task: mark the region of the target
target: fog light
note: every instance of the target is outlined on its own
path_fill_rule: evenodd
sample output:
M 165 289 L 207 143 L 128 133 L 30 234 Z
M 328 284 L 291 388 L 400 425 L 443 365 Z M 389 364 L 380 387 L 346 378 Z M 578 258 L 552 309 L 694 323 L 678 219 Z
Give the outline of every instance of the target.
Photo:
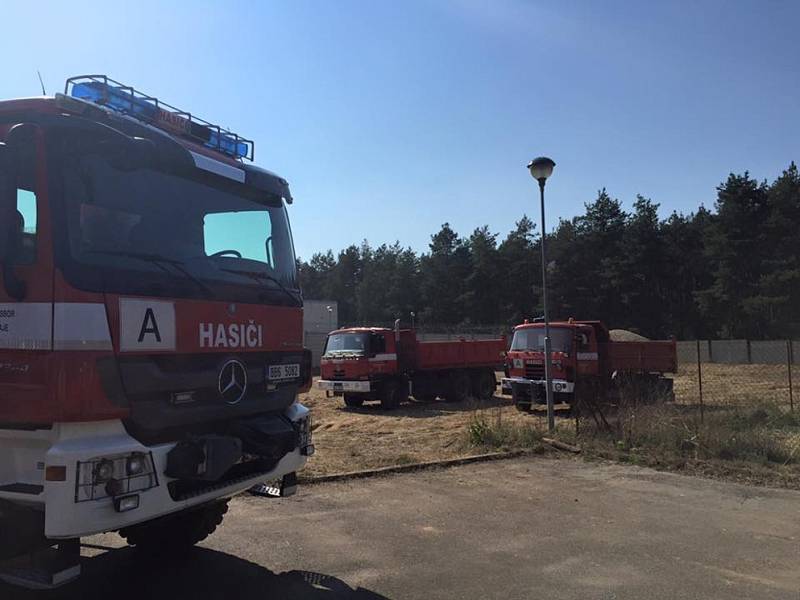
M 114 507 L 117 512 L 125 512 L 137 509 L 139 506 L 140 498 L 138 494 L 125 496 L 114 498 Z
M 562 385 L 561 383 L 556 383 L 555 386 L 555 390 L 557 391 L 561 391 L 563 386 Z

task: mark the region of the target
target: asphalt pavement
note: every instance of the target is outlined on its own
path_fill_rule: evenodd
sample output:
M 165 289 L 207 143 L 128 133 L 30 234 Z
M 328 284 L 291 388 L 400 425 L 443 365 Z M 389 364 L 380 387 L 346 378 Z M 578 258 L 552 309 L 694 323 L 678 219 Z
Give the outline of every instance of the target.
M 0 585 L 0 598 L 43 598 L 176 600 L 184 598 L 317 599 L 445 598 L 650 599 L 800 599 L 800 493 L 730 484 L 625 466 L 538 457 L 475 464 L 447 469 L 306 486 L 293 498 L 274 500 L 246 496 L 234 500 L 224 523 L 215 535 L 183 558 L 168 559 L 143 556 L 112 534 L 85 539 L 83 576 L 76 585 L 51 593 L 24 593 Z

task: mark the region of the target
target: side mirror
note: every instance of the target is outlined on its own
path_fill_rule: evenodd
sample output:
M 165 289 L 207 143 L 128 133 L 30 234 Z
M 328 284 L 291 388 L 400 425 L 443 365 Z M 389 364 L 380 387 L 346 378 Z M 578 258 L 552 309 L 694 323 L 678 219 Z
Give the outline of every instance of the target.
M 4 260 L 8 252 L 8 244 L 12 211 L 15 207 L 15 191 L 12 185 L 13 178 L 11 170 L 10 159 L 10 154 L 5 143 L 0 143 L 0 261 Z

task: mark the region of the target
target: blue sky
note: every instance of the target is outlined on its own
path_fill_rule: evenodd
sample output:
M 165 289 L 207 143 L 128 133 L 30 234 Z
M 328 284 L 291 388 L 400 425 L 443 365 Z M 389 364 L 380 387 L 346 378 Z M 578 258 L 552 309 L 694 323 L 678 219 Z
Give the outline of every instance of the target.
M 483 223 L 503 236 L 524 212 L 538 219 L 536 188 L 524 167 L 531 157 L 546 153 L 558 163 L 548 187 L 548 224 L 576 215 L 602 186 L 629 207 L 638 192 L 662 204 L 662 215 L 713 204 L 716 186 L 733 170 L 772 180 L 799 154 L 800 42 L 800 3 L 792 1 L 604 2 L 526 2 L 517 0 L 385 1 L 185 2 L 85 3 L 73 2 L 4 2 L 0 98 L 39 95 L 36 69 L 41 71 L 50 94 L 61 89 L 67 75 L 102 72 L 256 140 L 256 162 L 288 178 L 296 200 L 290 212 L 299 256 L 368 239 L 375 245 L 396 240 L 422 251 L 445 220 L 464 236 Z

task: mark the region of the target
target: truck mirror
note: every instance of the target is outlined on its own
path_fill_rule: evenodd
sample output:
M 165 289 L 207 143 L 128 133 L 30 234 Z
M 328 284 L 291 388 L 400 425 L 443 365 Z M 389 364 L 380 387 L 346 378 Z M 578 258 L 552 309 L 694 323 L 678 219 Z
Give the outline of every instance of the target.
M 7 243 L 9 239 L 11 216 L 11 212 L 14 208 L 15 200 L 14 190 L 12 186 L 12 180 L 8 148 L 5 143 L 0 143 L 0 262 L 4 259 L 8 251 Z

